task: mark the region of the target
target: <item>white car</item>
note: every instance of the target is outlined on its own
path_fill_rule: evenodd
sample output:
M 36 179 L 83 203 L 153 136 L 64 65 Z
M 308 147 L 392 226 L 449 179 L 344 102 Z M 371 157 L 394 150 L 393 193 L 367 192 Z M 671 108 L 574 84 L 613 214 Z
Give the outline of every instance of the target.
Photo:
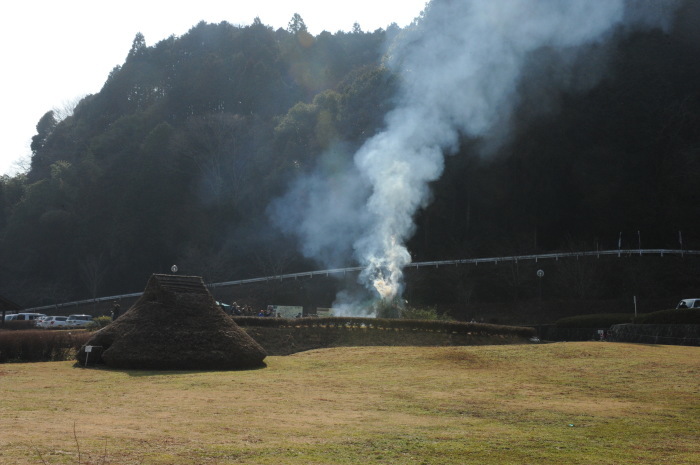
M 700 308 L 700 298 L 693 298 L 689 299 L 684 299 L 680 301 L 676 308 L 678 309 L 687 308 Z
M 91 315 L 83 314 L 72 314 L 74 315 L 69 315 L 66 321 L 66 326 L 74 328 L 82 327 L 89 324 L 93 321 L 93 317 Z
M 68 317 L 64 316 L 48 316 L 37 322 L 37 327 L 48 329 L 58 328 L 61 327 L 65 327 L 68 325 L 67 322 Z

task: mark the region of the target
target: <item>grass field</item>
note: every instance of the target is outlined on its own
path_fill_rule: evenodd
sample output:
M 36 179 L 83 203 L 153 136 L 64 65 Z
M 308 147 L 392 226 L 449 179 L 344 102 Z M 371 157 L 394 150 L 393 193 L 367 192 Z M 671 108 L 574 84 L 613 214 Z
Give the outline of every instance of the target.
M 267 368 L 235 372 L 159 372 L 77 368 L 70 362 L 0 364 L 0 464 L 9 464 L 385 464 L 655 464 L 700 464 L 700 348 L 587 342 L 529 345 L 462 347 L 372 347 L 325 349 L 266 359 Z

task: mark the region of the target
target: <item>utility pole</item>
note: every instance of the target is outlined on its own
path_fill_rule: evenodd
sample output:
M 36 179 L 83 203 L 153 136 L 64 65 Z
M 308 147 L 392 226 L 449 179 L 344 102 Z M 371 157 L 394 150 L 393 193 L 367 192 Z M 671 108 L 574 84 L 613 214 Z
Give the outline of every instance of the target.
M 641 234 L 639 229 L 638 232 L 638 248 L 640 256 L 642 255 L 641 248 Z

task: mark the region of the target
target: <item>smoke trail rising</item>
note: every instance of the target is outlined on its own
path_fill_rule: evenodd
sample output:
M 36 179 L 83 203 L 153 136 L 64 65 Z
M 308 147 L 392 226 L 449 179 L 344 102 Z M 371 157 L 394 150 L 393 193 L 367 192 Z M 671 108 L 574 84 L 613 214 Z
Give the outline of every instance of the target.
M 404 244 L 414 231 L 413 217 L 417 210 L 426 206 L 429 200 L 429 183 L 439 178 L 444 168 L 443 155 L 456 151 L 460 135 L 478 138 L 497 146 L 508 132 L 509 121 L 519 101 L 518 87 L 529 60 L 535 52 L 545 49 L 556 59 L 556 66 L 570 70 L 577 62 L 577 55 L 585 47 L 604 42 L 616 30 L 631 30 L 637 28 L 668 27 L 678 2 L 657 0 L 432 0 L 415 26 L 392 50 L 388 64 L 403 78 L 398 106 L 385 117 L 385 130 L 368 140 L 355 155 L 355 175 L 366 189 L 350 201 L 344 200 L 342 216 L 360 218 L 352 233 L 340 239 L 346 241 L 351 238 L 355 258 L 364 268 L 359 279 L 383 299 L 392 299 L 402 293 L 402 271 L 412 260 Z M 329 238 L 328 230 L 309 233 L 308 229 L 300 234 L 305 244 Z M 550 85 L 571 86 L 571 73 L 562 72 L 549 77 Z M 310 201 L 300 207 L 303 225 L 313 215 Z M 600 77 L 594 72 L 589 82 Z
M 449 1 L 432 1 L 426 10 L 422 20 L 405 48 L 396 51 L 398 57 L 393 61 L 405 74 L 401 105 L 389 114 L 385 131 L 371 139 L 356 154 L 356 166 L 370 182 L 373 191 L 367 203 L 371 226 L 365 235 L 355 242 L 356 257 L 367 267 L 361 276 L 373 285 L 382 298 L 390 299 L 400 293 L 402 270 L 410 261 L 410 256 L 403 243 L 413 232 L 413 215 L 428 200 L 427 185 L 441 175 L 443 167 L 442 152 L 454 150 L 459 132 L 472 136 L 487 136 L 506 124 L 518 100 L 516 90 L 526 60 L 531 53 L 544 47 L 574 53 L 579 47 L 606 39 L 616 25 L 664 26 L 669 20 L 675 2 L 625 2 L 621 0 L 594 2 L 587 0 L 491 0 Z

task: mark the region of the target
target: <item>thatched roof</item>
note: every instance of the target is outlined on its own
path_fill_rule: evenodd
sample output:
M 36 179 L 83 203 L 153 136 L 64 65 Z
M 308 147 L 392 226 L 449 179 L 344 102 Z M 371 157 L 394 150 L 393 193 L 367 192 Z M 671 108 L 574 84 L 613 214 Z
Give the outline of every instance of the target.
M 140 299 L 122 315 L 108 326 L 95 333 L 79 352 L 77 358 L 79 363 L 84 365 L 86 357 L 85 346 L 93 346 L 93 351 L 88 355 L 90 364 L 100 362 L 115 368 L 144 369 L 213 369 L 218 370 L 241 369 L 264 366 L 263 360 L 266 356 L 265 350 L 221 310 L 199 277 L 153 274 Z

